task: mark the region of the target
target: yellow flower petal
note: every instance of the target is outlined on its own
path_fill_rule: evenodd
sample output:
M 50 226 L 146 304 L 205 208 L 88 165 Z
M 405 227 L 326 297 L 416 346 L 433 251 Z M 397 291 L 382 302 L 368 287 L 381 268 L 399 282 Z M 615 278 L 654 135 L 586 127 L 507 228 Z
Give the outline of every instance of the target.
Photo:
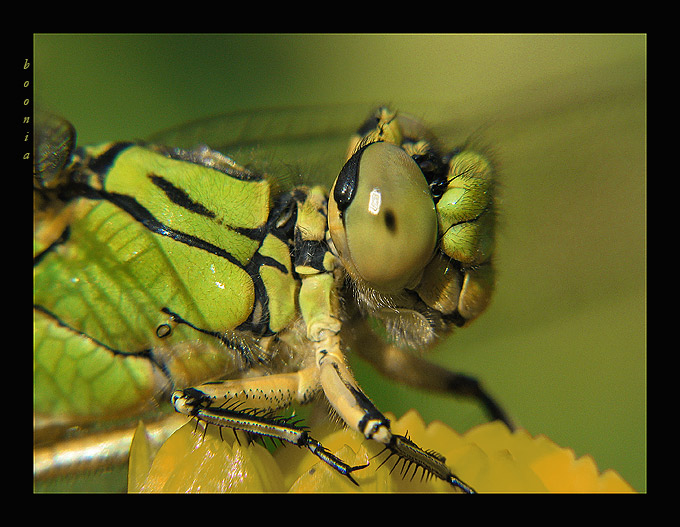
M 128 480 L 128 492 L 138 492 L 141 488 L 151 468 L 154 456 L 144 423 L 140 421 L 133 437 L 133 441 L 131 445 L 129 461 Z
M 367 441 L 358 433 L 345 428 L 337 429 L 327 420 L 312 429 L 311 434 L 332 453 L 351 466 L 369 465 L 351 473 L 358 486 L 305 449 L 289 445 L 275 450 L 273 455 L 258 443 L 249 443 L 240 431 L 238 444 L 231 430 L 223 430 L 223 439 L 216 427 L 209 427 L 206 433 L 192 421 L 179 429 L 161 448 L 149 468 L 149 454 L 144 445 L 144 433 L 135 434 L 130 459 L 130 491 L 157 492 L 452 492 L 459 491 L 447 483 L 423 473 L 422 469 L 406 464 L 374 441 Z M 531 437 L 524 429 L 512 433 L 500 422 L 486 423 L 461 435 L 437 420 L 427 425 L 416 411 L 410 410 L 399 420 L 388 414 L 394 433 L 406 435 L 423 448 L 434 450 L 445 456 L 448 465 L 459 478 L 480 492 L 635 492 L 616 472 L 609 470 L 601 475 L 590 455 L 576 459 L 572 450 L 560 447 L 544 436 Z
M 204 435 L 202 429 L 195 430 L 195 423 L 189 422 L 174 433 L 163 445 L 156 456 L 145 480 L 138 488 L 142 492 L 284 492 L 283 478 L 279 468 L 270 453 L 260 444 L 247 442 L 245 436 L 240 435 L 241 445 L 235 440 L 232 431 L 224 431 L 232 436 L 224 440 L 219 437 L 219 430 L 215 427 L 210 427 Z

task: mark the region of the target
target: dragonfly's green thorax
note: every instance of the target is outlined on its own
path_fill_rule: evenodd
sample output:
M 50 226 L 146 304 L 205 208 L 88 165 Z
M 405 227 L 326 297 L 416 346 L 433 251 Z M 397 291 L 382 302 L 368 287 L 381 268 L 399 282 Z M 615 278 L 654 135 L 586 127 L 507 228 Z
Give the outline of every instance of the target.
M 51 191 L 65 204 L 58 215 L 67 216 L 62 229 L 37 238 L 35 280 L 37 381 L 43 386 L 57 382 L 65 413 L 91 412 L 99 403 L 105 406 L 101 412 L 117 411 L 158 389 L 159 384 L 177 381 L 172 363 L 159 352 L 188 341 L 202 341 L 206 350 L 221 342 L 241 352 L 241 357 L 214 357 L 212 353 L 203 354 L 206 361 L 221 363 L 217 371 L 236 370 L 258 359 L 259 347 L 249 338 L 273 335 L 290 325 L 298 315 L 297 296 L 300 281 L 291 259 L 292 253 L 300 266 L 323 266 L 325 230 L 312 239 L 295 230 L 298 214 L 319 214 L 318 226 L 325 223 L 325 195 L 302 187 L 273 197 L 269 181 L 235 165 L 221 163 L 223 156 L 204 149 L 199 152 L 159 149 L 131 143 L 114 143 L 78 150 L 61 184 Z M 85 394 L 72 390 L 71 377 L 79 379 L 65 368 L 91 371 L 108 370 L 100 385 L 83 383 Z M 108 375 L 127 376 L 137 389 L 105 402 L 105 387 L 113 384 Z M 59 334 L 80 351 L 78 360 L 55 356 L 50 333 Z M 36 405 L 52 413 L 57 400 L 53 392 L 43 400 L 40 390 Z M 315 201 L 312 209 L 306 202 L 310 192 Z M 108 369 L 103 363 L 116 362 L 121 366 Z

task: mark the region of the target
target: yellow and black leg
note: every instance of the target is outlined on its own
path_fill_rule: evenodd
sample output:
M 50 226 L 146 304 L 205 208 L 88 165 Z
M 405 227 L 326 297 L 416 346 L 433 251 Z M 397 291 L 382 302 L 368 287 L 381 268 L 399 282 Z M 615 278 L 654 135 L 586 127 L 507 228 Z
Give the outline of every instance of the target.
M 406 437 L 391 433 L 389 420 L 377 409 L 359 387 L 353 377 L 340 350 L 340 335 L 329 332 L 318 342 L 317 361 L 322 389 L 328 400 L 335 410 L 349 426 L 363 434 L 367 439 L 371 439 L 383 444 L 387 450 L 409 465 L 413 464 L 425 471 L 468 493 L 475 491 L 453 474 L 446 464 L 444 456 L 432 451 L 425 451 Z
M 306 428 L 293 423 L 288 419 L 274 416 L 275 411 L 287 407 L 294 402 L 301 403 L 307 402 L 317 390 L 316 367 L 289 374 L 280 374 L 229 381 L 209 383 L 193 388 L 178 390 L 173 393 L 172 402 L 177 411 L 209 425 L 243 431 L 257 436 L 273 438 L 306 448 L 317 457 L 358 485 L 350 473 L 366 466 L 350 466 L 335 456 L 318 441 L 311 437 Z
M 351 348 L 372 364 L 375 369 L 387 377 L 401 384 L 420 389 L 464 397 L 477 401 L 484 410 L 490 420 L 500 420 L 511 430 L 515 430 L 516 426 L 512 419 L 504 409 L 476 378 L 459 372 L 454 372 L 428 361 L 420 355 L 397 347 L 378 337 L 365 323 L 358 323 L 354 325 L 352 334 L 343 336 L 351 340 Z

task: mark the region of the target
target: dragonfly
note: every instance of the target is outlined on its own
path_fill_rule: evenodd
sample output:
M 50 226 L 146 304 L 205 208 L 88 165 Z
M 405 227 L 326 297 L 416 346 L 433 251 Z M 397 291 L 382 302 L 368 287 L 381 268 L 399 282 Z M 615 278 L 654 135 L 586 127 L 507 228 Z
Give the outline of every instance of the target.
M 243 112 L 199 121 L 163 132 L 147 141 L 111 142 L 93 146 L 77 146 L 75 129 L 65 120 L 48 114 L 36 122 L 34 185 L 34 401 L 36 479 L 75 472 L 125 460 L 133 428 L 113 426 L 164 407 L 176 411 L 158 423 L 159 441 L 183 419 L 275 438 L 305 448 L 355 484 L 353 473 L 364 467 L 345 464 L 300 426 L 275 417 L 276 412 L 325 399 L 345 424 L 404 460 L 464 491 L 474 491 L 447 466 L 443 456 L 391 431 L 390 423 L 355 380 L 347 360 L 347 350 L 356 351 L 384 375 L 409 386 L 477 399 L 489 417 L 513 426 L 509 416 L 475 378 L 431 364 L 421 354 L 456 328 L 465 327 L 483 313 L 493 294 L 496 168 L 488 155 L 467 145 L 444 145 L 419 118 L 384 106 L 357 120 L 352 134 L 346 108 L 291 108 L 265 112 Z M 195 146 L 196 136 L 213 144 Z

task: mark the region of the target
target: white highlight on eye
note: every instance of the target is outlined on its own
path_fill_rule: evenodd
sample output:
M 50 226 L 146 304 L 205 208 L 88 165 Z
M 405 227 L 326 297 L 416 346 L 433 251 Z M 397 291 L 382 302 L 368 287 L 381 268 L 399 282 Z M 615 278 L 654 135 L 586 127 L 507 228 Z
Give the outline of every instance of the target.
M 370 192 L 369 197 L 368 210 L 371 214 L 376 215 L 380 212 L 381 202 L 381 191 L 377 188 L 375 188 Z

